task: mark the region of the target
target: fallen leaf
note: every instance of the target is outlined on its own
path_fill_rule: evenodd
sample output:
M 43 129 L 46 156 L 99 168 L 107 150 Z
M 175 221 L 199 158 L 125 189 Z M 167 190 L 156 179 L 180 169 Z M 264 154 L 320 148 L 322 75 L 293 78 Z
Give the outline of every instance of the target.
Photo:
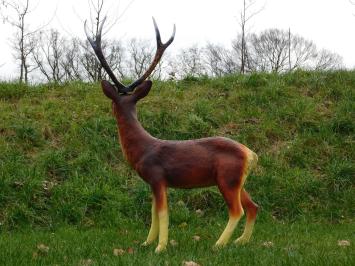
M 183 261 L 182 265 L 185 266 L 201 266 L 201 265 L 193 261 Z
M 196 235 L 194 235 L 193 238 L 194 241 L 199 241 L 200 240 L 200 236 Z
M 37 247 L 38 251 L 42 253 L 48 253 L 49 249 L 49 247 L 43 244 L 38 244 Z
M 89 218 L 88 217 L 84 217 L 84 219 L 82 221 L 83 226 L 88 227 L 94 226 L 95 224 L 95 222 Z
M 173 246 L 177 246 L 178 244 L 176 240 L 172 239 L 171 241 L 170 239 L 170 245 Z
M 185 205 L 184 201 L 180 200 L 177 202 L 178 207 L 179 206 L 185 206 Z
M 178 225 L 179 228 L 183 228 L 187 226 L 188 224 L 185 222 L 182 223 Z
M 81 261 L 80 259 L 79 265 L 86 266 L 92 265 L 93 264 L 93 260 L 89 259 L 82 259 Z
M 247 123 L 256 124 L 257 124 L 261 121 L 257 118 L 248 118 L 250 119 L 246 119 L 245 122 Z
M 18 188 L 23 187 L 24 183 L 20 181 L 15 181 L 13 184 L 13 186 Z
M 122 249 L 118 249 L 117 248 L 113 249 L 113 255 L 116 256 L 120 256 L 124 254 L 125 252 L 126 251 Z
M 43 189 L 47 191 L 52 189 L 56 184 L 55 182 L 45 180 L 45 181 L 42 182 L 42 185 Z
M 262 246 L 267 247 L 273 247 L 274 246 L 273 242 L 269 241 L 265 241 L 267 242 L 264 242 L 263 241 Z
M 348 240 L 338 240 L 338 246 L 350 246 L 350 241 Z
M 196 212 L 197 215 L 201 217 L 202 216 L 204 215 L 204 211 L 200 210 L 202 209 L 197 209 Z
M 134 249 L 130 247 L 127 249 L 127 253 L 132 254 L 134 253 Z

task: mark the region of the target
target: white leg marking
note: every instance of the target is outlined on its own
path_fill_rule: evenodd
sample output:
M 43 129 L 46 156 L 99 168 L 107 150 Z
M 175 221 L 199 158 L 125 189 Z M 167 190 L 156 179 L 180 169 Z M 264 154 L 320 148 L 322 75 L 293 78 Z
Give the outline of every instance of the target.
M 216 247 L 220 247 L 225 245 L 227 244 L 235 229 L 242 215 L 238 216 L 240 217 L 232 217 L 230 216 L 229 220 L 225 229 L 218 240 L 215 244 Z
M 165 250 L 167 245 L 168 239 L 168 230 L 169 220 L 168 211 L 166 207 L 166 210 L 164 210 L 160 211 L 158 215 L 159 217 L 159 243 L 155 251 L 156 253 L 160 253 L 161 251 Z
M 154 195 L 153 196 L 152 203 L 151 216 L 151 220 L 152 220 L 150 229 L 146 240 L 146 241 L 141 245 L 146 246 L 150 244 L 158 237 L 159 231 L 159 221 L 158 214 L 156 206 L 156 203 Z
M 243 233 L 235 242 L 236 244 L 240 244 L 241 245 L 245 244 L 249 241 L 253 231 L 254 223 L 255 225 L 255 220 L 250 220 L 252 221 L 247 222 L 245 226 L 244 232 Z

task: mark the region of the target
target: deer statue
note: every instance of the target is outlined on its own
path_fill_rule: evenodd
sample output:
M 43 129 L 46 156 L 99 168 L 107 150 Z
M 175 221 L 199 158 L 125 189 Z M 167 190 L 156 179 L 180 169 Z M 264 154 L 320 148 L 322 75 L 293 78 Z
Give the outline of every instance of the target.
M 112 100 L 113 114 L 117 122 L 119 139 L 124 156 L 131 166 L 146 183 L 151 187 L 152 193 L 151 226 L 146 240 L 142 245 L 149 245 L 159 237 L 158 244 L 155 250 L 158 253 L 166 249 L 168 238 L 168 210 L 167 191 L 168 187 L 185 189 L 217 186 L 228 207 L 229 213 L 229 220 L 225 229 L 216 243 L 216 248 L 227 244 L 238 222 L 246 209 L 246 223 L 243 234 L 234 242 L 240 245 L 248 242 L 251 236 L 256 218 L 258 207 L 252 200 L 243 186 L 249 173 L 256 165 L 258 158 L 256 154 L 245 146 L 228 138 L 220 137 L 212 137 L 193 140 L 176 141 L 172 140 L 161 140 L 153 137 L 143 128 L 137 118 L 136 105 L 139 100 L 147 96 L 152 86 L 152 81 L 146 80 L 159 62 L 166 48 L 173 42 L 176 28 L 174 24 L 173 34 L 166 43 L 162 43 L 159 30 L 153 17 L 153 21 L 156 35 L 157 48 L 155 56 L 147 71 L 139 78 L 131 84 L 126 86 L 119 82 L 110 68 L 102 52 L 101 41 L 102 30 L 106 17 L 102 22 L 97 33 L 92 39 L 89 35 L 85 21 L 85 31 L 88 39 L 98 59 L 114 84 L 104 80 L 101 83 L 104 94 Z

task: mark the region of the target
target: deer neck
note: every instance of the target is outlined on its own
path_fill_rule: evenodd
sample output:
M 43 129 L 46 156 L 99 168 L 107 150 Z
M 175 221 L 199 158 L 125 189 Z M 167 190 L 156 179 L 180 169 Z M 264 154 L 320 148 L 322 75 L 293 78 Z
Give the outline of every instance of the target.
M 140 123 L 137 118 L 136 109 L 134 105 L 131 109 L 118 112 L 114 112 L 117 123 L 120 142 L 123 153 L 125 157 L 132 167 L 135 168 L 136 163 L 143 157 L 146 152 L 150 150 L 156 140 L 144 129 Z

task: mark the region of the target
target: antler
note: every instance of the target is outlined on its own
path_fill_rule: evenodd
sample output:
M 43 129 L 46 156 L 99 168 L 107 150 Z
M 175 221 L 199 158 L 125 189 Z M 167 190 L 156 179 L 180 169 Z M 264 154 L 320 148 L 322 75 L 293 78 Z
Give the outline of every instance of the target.
M 101 41 L 102 28 L 106 20 L 106 16 L 102 22 L 97 33 L 95 37 L 95 40 L 89 36 L 87 28 L 87 21 L 85 21 L 84 26 L 85 33 L 89 42 L 91 45 L 93 49 L 103 68 L 105 69 L 109 76 L 116 86 L 119 92 L 125 93 L 128 92 L 126 87 L 121 83 L 118 81 L 108 64 L 102 52 Z
M 128 86 L 123 85 L 122 83 L 118 81 L 113 72 L 109 66 L 103 54 L 101 45 L 101 41 L 102 29 L 106 19 L 106 16 L 103 20 L 95 37 L 95 40 L 88 35 L 86 20 L 84 24 L 84 29 L 88 40 L 92 47 L 96 55 L 102 66 L 106 71 L 109 76 L 116 86 L 119 92 L 125 94 L 132 91 L 146 79 L 148 78 L 151 73 L 152 73 L 156 66 L 159 62 L 163 54 L 166 49 L 173 41 L 175 36 L 176 28 L 175 23 L 173 28 L 173 32 L 170 38 L 166 43 L 162 43 L 160 33 L 156 21 L 152 17 L 156 35 L 157 49 L 154 58 L 152 62 L 145 73 L 139 78 Z

